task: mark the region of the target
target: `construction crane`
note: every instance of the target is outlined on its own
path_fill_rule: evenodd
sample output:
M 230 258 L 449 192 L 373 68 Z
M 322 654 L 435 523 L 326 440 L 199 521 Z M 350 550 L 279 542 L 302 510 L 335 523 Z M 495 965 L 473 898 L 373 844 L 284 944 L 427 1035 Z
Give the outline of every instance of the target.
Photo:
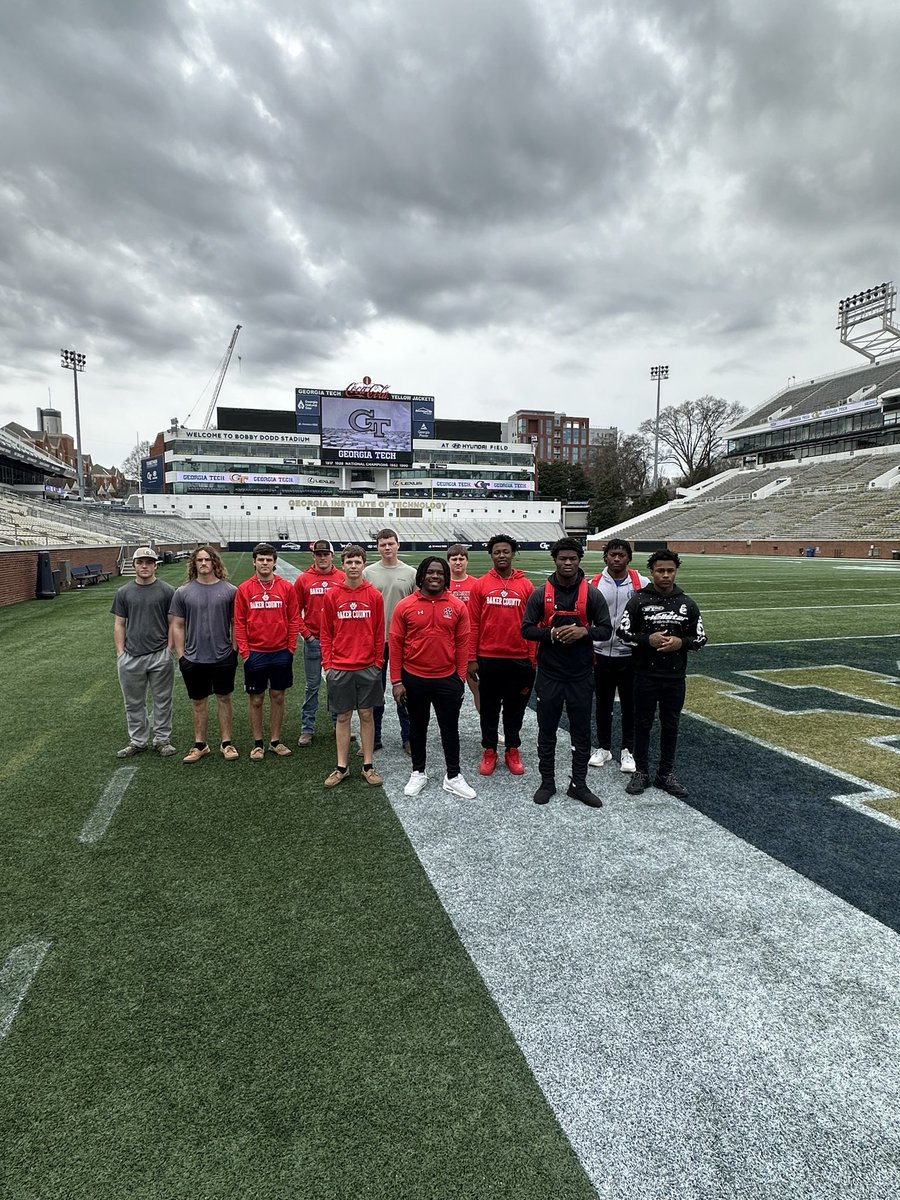
M 210 403 L 209 403 L 202 427 L 205 431 L 209 429 L 216 405 L 231 359 L 238 336 L 242 327 L 239 323 L 233 331 L 230 342 L 224 355 L 219 368 L 218 375 Z M 183 422 L 186 426 L 194 409 Z

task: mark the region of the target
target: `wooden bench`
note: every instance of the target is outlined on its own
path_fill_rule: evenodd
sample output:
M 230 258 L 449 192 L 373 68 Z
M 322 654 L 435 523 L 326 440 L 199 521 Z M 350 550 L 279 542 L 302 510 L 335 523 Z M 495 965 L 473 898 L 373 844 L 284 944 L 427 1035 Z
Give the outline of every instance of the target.
M 100 564 L 88 564 L 86 570 L 92 575 L 97 577 L 92 582 L 107 582 L 110 578 L 110 572 L 106 571 Z

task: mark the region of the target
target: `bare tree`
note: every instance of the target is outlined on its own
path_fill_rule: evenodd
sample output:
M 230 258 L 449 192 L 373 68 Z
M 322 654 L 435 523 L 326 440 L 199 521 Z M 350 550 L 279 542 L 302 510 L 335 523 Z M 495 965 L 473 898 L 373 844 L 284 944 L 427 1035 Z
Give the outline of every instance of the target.
M 723 435 L 745 411 L 742 405 L 709 395 L 661 409 L 659 419 L 659 441 L 668 453 L 664 457 L 676 463 L 683 476 L 682 483 L 686 486 L 702 481 L 715 473 L 723 456 L 724 444 Z M 652 418 L 643 422 L 639 428 L 641 433 L 652 439 L 657 424 Z
M 141 473 L 141 460 L 149 456 L 150 452 L 150 443 L 145 440 L 136 443 L 123 460 L 120 468 L 124 476 L 130 480 L 139 480 Z

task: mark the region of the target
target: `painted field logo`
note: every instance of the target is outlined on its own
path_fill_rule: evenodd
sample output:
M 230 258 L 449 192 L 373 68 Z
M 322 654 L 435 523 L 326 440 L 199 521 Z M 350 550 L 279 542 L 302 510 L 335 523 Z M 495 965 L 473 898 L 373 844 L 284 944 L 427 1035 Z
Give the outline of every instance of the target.
M 836 794 L 834 798 L 865 812 L 874 810 L 900 819 L 898 784 L 900 777 L 900 678 L 844 665 L 740 671 L 735 682 L 699 675 L 689 676 L 686 710 L 694 716 L 794 758 L 824 768 L 837 777 L 860 786 L 867 796 Z M 772 687 L 785 690 L 783 703 L 772 703 Z M 865 706 L 889 711 L 866 712 Z M 799 692 L 810 692 L 806 699 L 795 694 Z

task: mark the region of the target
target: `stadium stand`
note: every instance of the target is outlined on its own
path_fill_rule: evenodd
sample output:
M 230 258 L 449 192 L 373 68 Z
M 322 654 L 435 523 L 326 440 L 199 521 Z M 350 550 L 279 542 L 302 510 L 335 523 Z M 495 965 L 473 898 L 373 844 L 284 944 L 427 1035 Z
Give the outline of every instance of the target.
M 766 468 L 725 472 L 720 481 L 686 490 L 681 497 L 663 507 L 604 531 L 596 540 L 615 534 L 636 541 L 690 542 L 708 540 L 757 540 L 774 539 L 815 542 L 833 539 L 860 541 L 897 538 L 900 503 L 900 449 L 888 453 L 876 452 L 831 461 L 816 459 L 781 464 L 778 469 Z

